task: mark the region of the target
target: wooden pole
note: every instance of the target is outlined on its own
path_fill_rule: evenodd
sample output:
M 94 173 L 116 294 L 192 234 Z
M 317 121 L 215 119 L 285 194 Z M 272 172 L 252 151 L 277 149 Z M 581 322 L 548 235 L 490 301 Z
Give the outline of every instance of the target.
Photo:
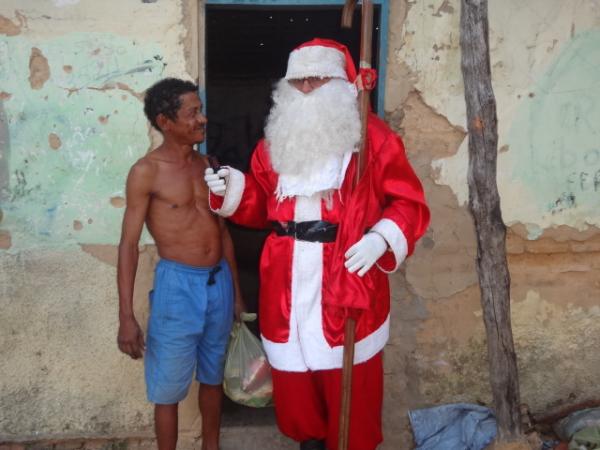
M 373 8 L 372 0 L 367 0 L 362 2 L 361 26 L 361 40 L 359 68 L 371 69 L 372 51 Z M 364 171 L 365 163 L 365 154 L 367 122 L 369 107 L 370 91 L 365 89 L 361 89 L 358 94 L 358 98 L 361 126 L 361 142 L 359 146 L 358 162 L 356 174 L 354 182 L 355 187 Z M 351 28 L 354 11 L 357 1 L 355 0 L 347 0 L 344 6 L 342 14 L 342 27 L 347 28 Z
M 339 422 L 338 443 L 338 450 L 347 450 L 348 446 L 350 423 L 351 395 L 355 340 L 355 318 L 347 317 L 345 325 L 342 376 L 341 406 Z M 359 68 L 371 68 L 371 58 L 373 15 L 373 6 L 371 0 L 363 0 L 362 4 L 361 25 L 361 40 Z M 361 122 L 361 140 L 358 154 L 356 175 L 352 185 L 357 185 L 364 170 L 366 158 L 365 151 L 367 136 L 367 121 L 369 109 L 369 91 L 361 88 L 358 99 Z M 345 3 L 342 15 L 342 27 L 351 28 L 354 11 L 356 4 L 356 0 L 349 0 Z
M 520 415 L 520 399 L 517 366 L 511 326 L 510 307 L 510 278 L 506 257 L 506 229 L 502 218 L 496 180 L 497 144 L 498 144 L 496 106 L 491 80 L 489 49 L 487 0 L 461 0 L 460 42 L 468 125 L 469 155 L 468 183 L 469 189 L 469 207 L 474 220 L 478 245 L 477 264 L 485 328 L 486 328 L 490 379 L 498 427 L 497 442 L 508 442 L 518 440 L 521 434 Z
M 351 394 L 353 362 L 354 358 L 355 330 L 355 319 L 348 317 L 345 324 L 343 357 L 342 380 L 341 405 L 339 421 L 338 440 L 338 450 L 347 450 L 348 446 L 350 423 Z

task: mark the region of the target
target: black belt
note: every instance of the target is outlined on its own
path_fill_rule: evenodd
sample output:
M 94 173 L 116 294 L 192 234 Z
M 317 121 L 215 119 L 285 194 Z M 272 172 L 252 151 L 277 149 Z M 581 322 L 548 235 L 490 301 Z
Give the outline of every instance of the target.
M 274 231 L 279 236 L 290 236 L 297 240 L 305 241 L 326 243 L 335 241 L 337 235 L 338 225 L 323 221 L 307 221 L 299 222 L 290 221 L 286 222 L 273 222 Z

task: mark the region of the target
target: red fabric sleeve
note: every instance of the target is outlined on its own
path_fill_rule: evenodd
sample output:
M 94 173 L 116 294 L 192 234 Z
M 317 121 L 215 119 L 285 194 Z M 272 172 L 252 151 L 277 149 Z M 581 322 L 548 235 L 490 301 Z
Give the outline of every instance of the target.
M 362 278 L 348 272 L 344 266 L 346 250 L 364 236 L 365 231 L 383 219 L 388 219 L 398 226 L 407 241 L 408 254 L 412 253 L 416 242 L 425 232 L 429 222 L 429 210 L 426 204 L 422 185 L 407 160 L 402 142 L 383 121 L 374 115 L 370 115 L 367 146 L 367 167 L 358 184 L 353 188 L 346 202 L 338 233 L 332 254 L 328 283 L 324 290 L 323 304 L 356 310 L 372 309 L 371 302 L 381 297 L 381 290 L 387 287 L 387 276 L 377 267 L 371 268 Z M 397 264 L 393 252 L 386 252 L 378 262 L 379 267 L 385 270 L 393 270 Z M 355 165 L 351 165 L 346 176 L 345 184 L 355 171 Z
M 212 210 L 216 210 L 220 208 L 223 204 L 224 200 L 224 196 L 215 195 L 214 193 L 210 192 L 209 192 L 209 203 L 210 207 Z
M 251 161 L 250 170 L 245 176 L 245 184 L 241 201 L 234 214 L 229 217 L 231 221 L 237 224 L 249 227 L 263 229 L 268 227 L 269 223 L 267 215 L 267 202 L 268 198 L 275 190 L 275 177 L 270 165 L 268 154 L 265 147 L 264 140 L 260 140 L 252 156 Z
M 381 188 L 385 199 L 382 219 L 390 219 L 401 229 L 407 241 L 408 247 L 408 255 L 413 253 L 416 242 L 425 232 L 429 224 L 430 213 L 426 203 L 422 185 L 406 157 L 403 143 L 397 135 L 390 132 L 377 156 L 375 164 L 376 180 L 381 180 Z M 387 258 L 391 255 L 386 253 L 383 258 Z

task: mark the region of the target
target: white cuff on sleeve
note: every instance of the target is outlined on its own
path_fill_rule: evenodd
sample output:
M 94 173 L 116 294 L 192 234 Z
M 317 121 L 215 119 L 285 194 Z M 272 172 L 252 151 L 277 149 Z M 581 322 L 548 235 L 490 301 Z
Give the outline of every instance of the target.
M 226 189 L 222 204 L 220 208 L 216 209 L 211 208 L 211 210 L 223 217 L 228 217 L 235 213 L 241 201 L 245 186 L 245 175 L 240 171 L 230 167 L 226 167 L 229 171 L 228 181 L 227 179 Z
M 395 272 L 406 257 L 408 253 L 408 244 L 405 236 L 401 229 L 397 226 L 395 222 L 389 219 L 382 219 L 374 225 L 370 230 L 378 233 L 385 239 L 394 255 L 396 262 L 395 266 L 391 271 L 384 270 L 378 263 L 377 265 L 383 272 L 390 273 Z

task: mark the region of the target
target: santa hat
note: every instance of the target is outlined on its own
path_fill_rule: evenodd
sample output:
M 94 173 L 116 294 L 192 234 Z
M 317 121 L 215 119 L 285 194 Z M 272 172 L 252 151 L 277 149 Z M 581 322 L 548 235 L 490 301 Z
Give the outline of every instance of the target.
M 356 69 L 349 51 L 346 46 L 333 40 L 317 38 L 302 44 L 292 51 L 289 56 L 286 74 L 284 78 L 287 80 L 294 79 L 300 79 L 310 77 L 328 77 L 344 79 L 353 82 L 356 77 Z

